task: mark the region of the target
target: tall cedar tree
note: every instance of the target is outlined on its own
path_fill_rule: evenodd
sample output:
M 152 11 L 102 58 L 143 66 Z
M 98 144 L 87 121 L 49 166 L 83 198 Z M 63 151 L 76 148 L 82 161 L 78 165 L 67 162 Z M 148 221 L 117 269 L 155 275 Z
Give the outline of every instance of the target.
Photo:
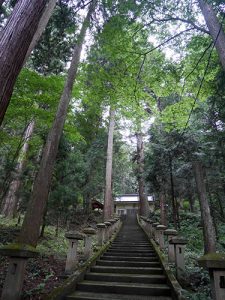
M 0 85 L 0 125 L 1 125 L 12 95 L 14 85 L 22 67 L 29 47 L 32 41 L 45 8 L 47 0 L 19 0 L 17 3 L 5 26 L 2 30 L 0 36 L 0 64 L 1 68 Z
M 110 112 L 109 122 L 108 137 L 107 153 L 106 170 L 105 186 L 104 207 L 104 213 L 103 211 L 105 221 L 109 220 L 112 216 L 113 215 L 113 211 L 112 190 L 112 172 L 113 152 L 113 138 L 115 123 L 115 111 L 111 107 Z
M 150 212 L 147 195 L 146 196 L 145 189 L 144 170 L 144 145 L 143 140 L 142 133 L 138 132 L 137 134 L 136 132 L 137 146 L 137 169 L 138 175 L 137 173 L 138 183 L 138 187 L 140 203 L 139 206 L 140 204 L 139 210 L 140 208 L 140 215 L 143 216 L 148 217 Z
M 207 3 L 203 0 L 198 0 L 199 4 L 201 10 L 212 38 L 215 43 L 215 46 L 217 50 L 220 60 L 224 70 L 225 70 L 225 35 L 223 31 L 222 26 L 219 22 L 217 17 L 211 5 Z
M 212 218 L 209 205 L 207 198 L 206 186 L 205 184 L 203 172 L 203 167 L 201 162 L 200 161 L 197 161 L 193 162 L 193 167 L 196 183 L 198 193 L 199 197 L 201 214 L 202 218 L 203 225 L 204 245 L 205 254 L 210 253 L 214 253 L 216 250 L 216 236 Z
M 61 98 L 53 125 L 48 135 L 46 143 L 43 152 L 39 171 L 35 180 L 31 197 L 21 230 L 19 237 L 19 242 L 36 246 L 38 241 L 40 227 L 48 197 L 53 171 L 59 143 L 67 113 L 72 91 L 73 85 L 76 78 L 78 68 L 80 60 L 80 57 L 87 29 L 89 25 L 91 16 L 95 8 L 95 0 L 90 5 L 88 13 L 83 23 L 73 55 L 67 78 Z

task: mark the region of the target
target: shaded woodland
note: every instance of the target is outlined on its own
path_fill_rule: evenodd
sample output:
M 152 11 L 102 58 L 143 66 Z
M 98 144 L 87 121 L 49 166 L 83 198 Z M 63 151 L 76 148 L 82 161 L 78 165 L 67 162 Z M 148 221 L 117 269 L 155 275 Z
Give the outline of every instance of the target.
M 140 203 L 140 214 L 180 231 L 189 240 L 186 257 L 188 264 L 186 277 L 182 283 L 192 299 L 211 299 L 208 273 L 198 267 L 197 260 L 201 255 L 218 251 L 224 253 L 225 243 L 225 65 L 225 7 L 222 0 L 176 1 L 133 1 L 94 0 L 90 1 L 54 0 L 2 0 L 0 5 L 0 228 L 2 245 L 13 241 L 39 249 L 45 258 L 43 264 L 50 259 L 60 269 L 41 275 L 45 281 L 61 272 L 67 245 L 63 238 L 66 230 L 82 227 L 112 218 L 114 211 L 113 199 L 118 195 L 139 193 Z M 38 287 L 25 288 L 24 298 L 40 295 L 42 290 L 51 291 L 56 285 L 40 282 Z M 104 204 L 103 213 L 92 211 L 92 200 L 97 200 Z M 7 267 L 6 261 L 1 257 L 1 285 L 4 280 Z M 146 195 L 153 195 L 155 208 L 154 212 L 149 211 Z M 38 262 L 29 265 L 27 269 L 37 268 Z

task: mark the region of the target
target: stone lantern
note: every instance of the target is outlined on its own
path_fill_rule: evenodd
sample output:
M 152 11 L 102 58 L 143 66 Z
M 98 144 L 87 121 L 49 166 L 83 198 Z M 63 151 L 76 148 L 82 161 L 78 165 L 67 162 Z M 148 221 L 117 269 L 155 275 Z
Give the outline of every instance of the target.
M 96 230 L 90 227 L 89 228 L 85 228 L 83 231 L 83 232 L 85 235 L 85 241 L 84 254 L 84 258 L 87 259 L 91 256 L 92 252 L 92 243 L 93 237 L 96 233 Z
M 165 231 L 167 227 L 163 225 L 158 225 L 156 228 L 157 238 L 158 240 L 157 241 L 159 244 L 161 250 L 163 250 L 165 246 L 164 243 L 164 231 Z
M 111 226 L 109 232 L 109 236 L 111 237 L 112 236 L 114 232 L 114 229 L 115 225 L 114 227 L 115 221 L 114 219 L 110 219 L 109 221 L 111 224 Z
M 98 231 L 97 234 L 97 245 L 101 247 L 101 245 L 102 247 L 105 241 L 105 237 L 106 225 L 103 223 L 98 223 L 97 226 Z
M 148 237 L 151 237 L 151 232 L 150 228 L 151 224 L 149 219 L 147 219 L 145 220 L 146 224 L 146 230 Z
M 78 245 L 79 241 L 84 239 L 84 235 L 78 232 L 74 231 L 70 231 L 65 234 L 65 236 L 68 240 L 69 242 L 69 246 L 67 254 L 66 264 L 65 271 L 66 274 L 70 274 L 76 269 L 78 262 Z
M 154 221 L 149 219 L 148 218 L 149 222 L 148 220 L 149 224 L 149 235 L 151 239 L 153 236 L 153 225 Z
M 9 256 L 9 270 L 6 277 L 3 288 L 1 299 L 8 300 L 19 300 L 21 296 L 23 286 L 25 270 L 27 263 L 28 259 L 38 256 L 38 251 L 34 248 L 28 245 L 17 243 L 19 244 L 10 244 L 1 248 L 0 249 L 0 254 L 4 256 Z
M 178 235 L 178 232 L 174 229 L 167 229 L 164 231 L 164 235 L 168 237 L 167 240 L 168 238 L 168 261 L 172 263 L 176 262 L 175 261 L 175 252 L 174 245 L 169 243 L 169 241 L 173 238 Z
M 106 224 L 105 237 L 105 242 L 109 242 L 108 241 L 110 238 L 110 229 L 111 223 L 108 221 L 104 222 L 105 226 Z
M 224 300 L 225 298 L 225 254 L 223 253 L 210 253 L 201 257 L 198 261 L 199 265 L 209 270 L 211 284 L 212 290 L 212 294 L 213 300 Z
M 187 243 L 187 240 L 181 237 L 174 237 L 168 242 L 173 245 L 174 245 L 175 249 L 175 256 L 176 272 L 177 278 L 178 280 L 182 278 L 183 273 L 185 272 L 185 268 L 184 253 L 185 247 Z
M 156 227 L 161 224 L 157 223 L 159 222 L 154 222 L 156 223 L 152 223 L 152 236 L 155 241 L 156 238 Z

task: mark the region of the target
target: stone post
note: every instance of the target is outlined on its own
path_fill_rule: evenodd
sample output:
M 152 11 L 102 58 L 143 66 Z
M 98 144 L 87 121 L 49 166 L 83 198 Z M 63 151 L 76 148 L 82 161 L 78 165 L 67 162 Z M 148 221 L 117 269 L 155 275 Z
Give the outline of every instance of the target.
M 156 227 L 159 225 L 161 225 L 157 222 L 153 223 L 152 224 L 152 237 L 155 241 L 156 239 Z
M 34 248 L 28 245 L 16 244 L 9 244 L 11 245 L 3 246 L 0 250 L 0 254 L 4 256 L 9 256 L 9 265 L 7 274 L 5 280 L 1 297 L 2 300 L 20 300 L 21 296 L 24 280 L 25 269 L 29 258 L 35 257 L 39 254 Z
M 110 228 L 109 229 L 109 235 L 111 239 L 112 234 L 113 236 L 114 230 L 114 223 L 115 223 L 114 219 L 110 219 L 109 221 L 111 224 Z
M 159 225 L 156 227 L 157 237 L 158 241 L 157 241 L 159 244 L 161 250 L 163 250 L 165 248 L 164 239 L 164 231 L 165 231 L 167 227 L 163 225 Z
M 75 270 L 78 263 L 78 246 L 79 240 L 83 240 L 84 239 L 84 235 L 78 232 L 70 231 L 65 234 L 65 236 L 68 240 L 69 244 L 69 248 L 68 249 L 66 262 L 65 271 L 66 274 L 71 274 Z
M 89 227 L 90 228 L 85 228 L 83 231 L 83 232 L 85 235 L 85 241 L 84 254 L 84 258 L 87 259 L 91 256 L 92 252 L 92 243 L 93 237 L 96 233 L 96 232 L 93 228 Z
M 142 217 L 143 223 L 143 225 L 146 231 L 148 231 L 148 225 L 147 218 L 146 217 Z
M 113 228 L 115 234 L 117 231 L 117 223 L 118 221 L 115 217 L 114 219 L 114 223 Z
M 105 241 L 105 237 L 106 225 L 104 223 L 100 223 L 98 224 L 97 225 L 98 230 L 97 235 L 97 245 L 101 247 L 102 247 Z
M 175 237 L 171 239 L 169 243 L 173 245 L 174 245 L 175 249 L 175 255 L 176 273 L 177 279 L 179 280 L 181 279 L 183 274 L 185 271 L 185 266 L 184 255 L 185 245 L 187 244 L 187 240 L 181 237 Z
M 150 232 L 150 220 L 148 219 L 145 220 L 146 226 L 146 230 L 148 237 L 151 237 Z
M 141 226 L 143 226 L 145 229 L 145 225 L 146 221 L 145 223 L 145 217 L 144 216 L 140 216 L 139 218 Z
M 175 250 L 174 245 L 169 243 L 171 239 L 175 237 L 176 235 L 177 237 L 178 232 L 174 229 L 167 229 L 164 231 L 164 235 L 167 236 L 168 244 L 168 262 L 174 263 L 175 261 Z
M 111 225 L 112 224 L 108 221 L 104 222 L 105 226 L 106 224 L 105 237 L 105 242 L 107 243 L 110 238 L 110 229 L 109 229 Z
M 120 226 L 121 222 L 121 221 L 120 217 L 116 217 L 115 220 L 116 218 L 116 230 L 117 232 Z
M 199 265 L 209 270 L 212 292 L 212 296 L 213 300 L 224 300 L 225 298 L 225 254 L 221 253 L 210 253 L 201 257 L 198 261 Z
M 155 222 L 149 219 L 148 220 L 149 233 L 149 237 L 152 238 L 153 236 L 153 228 L 152 224 Z

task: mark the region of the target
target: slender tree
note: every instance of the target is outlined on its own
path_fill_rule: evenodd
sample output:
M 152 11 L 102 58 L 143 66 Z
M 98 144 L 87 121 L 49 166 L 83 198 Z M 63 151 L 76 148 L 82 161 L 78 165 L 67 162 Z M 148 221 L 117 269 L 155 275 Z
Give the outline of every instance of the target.
M 180 227 L 179 220 L 179 216 L 177 200 L 176 201 L 174 186 L 173 166 L 173 164 L 172 157 L 170 154 L 169 158 L 169 162 L 170 176 L 171 192 L 171 196 L 173 212 L 173 220 L 175 228 Z
M 138 175 L 137 173 L 138 183 L 139 198 L 140 204 L 140 215 L 148 217 L 150 212 L 147 195 L 146 196 L 145 190 L 144 171 L 144 145 L 143 140 L 142 133 L 138 132 L 137 134 L 136 132 L 137 146 L 137 169 Z
M 31 197 L 19 237 L 20 242 L 36 246 L 38 240 L 40 227 L 42 220 L 44 211 L 48 197 L 55 161 L 58 149 L 59 142 L 62 132 L 71 96 L 73 85 L 76 78 L 83 43 L 85 38 L 86 32 L 90 22 L 90 19 L 95 7 L 95 0 L 90 5 L 89 10 L 82 26 L 74 51 L 66 82 L 64 88 L 53 125 L 48 135 L 43 152 L 39 171 L 35 180 Z
M 116 111 L 111 108 L 110 109 L 109 126 L 108 131 L 108 135 L 107 156 L 106 167 L 105 186 L 104 207 L 104 219 L 105 221 L 111 218 L 113 214 L 113 210 L 112 191 L 112 172 L 113 152 L 113 138 L 115 123 L 115 112 Z
M 13 173 L 15 174 L 14 177 L 9 186 L 8 192 L 3 200 L 3 205 L 2 214 L 6 217 L 11 218 L 15 217 L 16 210 L 18 201 L 18 192 L 21 185 L 21 177 L 24 170 L 25 165 L 26 161 L 26 157 L 29 149 L 29 142 L 33 133 L 35 124 L 34 120 L 32 120 L 28 125 L 25 131 L 24 136 L 24 143 L 19 155 L 17 165 Z
M 167 215 L 166 206 L 165 195 L 163 187 L 161 185 L 161 189 L 159 193 L 159 197 L 160 211 L 160 223 L 163 225 L 167 226 L 168 224 Z
M 202 163 L 199 161 L 195 161 L 193 164 L 193 168 L 195 176 L 196 183 L 197 189 L 199 195 L 200 207 L 203 225 L 204 243 L 205 254 L 210 253 L 212 253 L 216 251 L 216 236 L 212 218 L 209 205 L 207 198 L 206 185 L 204 179 Z
M 1 68 L 0 85 L 0 125 L 1 125 L 6 111 L 9 104 L 15 82 L 19 74 L 22 67 L 29 47 L 32 41 L 34 35 L 37 30 L 38 25 L 44 11 L 47 1 L 48 0 L 22 0 L 18 1 L 14 9 L 7 22 L 6 26 L 2 29 L 0 37 L 0 64 Z
M 222 65 L 224 70 L 225 70 L 225 33 L 224 33 L 222 28 L 222 24 L 220 24 L 212 6 L 203 0 L 198 0 L 199 5 L 205 20 L 211 36 L 214 42 Z

